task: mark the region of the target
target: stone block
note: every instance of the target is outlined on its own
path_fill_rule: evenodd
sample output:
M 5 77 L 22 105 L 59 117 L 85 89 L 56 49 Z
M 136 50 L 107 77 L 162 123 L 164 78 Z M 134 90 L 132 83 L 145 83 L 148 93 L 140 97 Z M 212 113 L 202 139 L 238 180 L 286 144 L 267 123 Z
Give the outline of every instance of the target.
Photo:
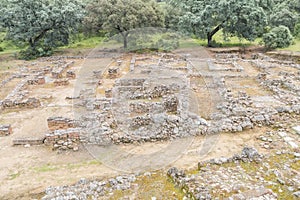
M 300 134 L 300 126 L 297 126 L 293 127 L 293 129 L 299 136 Z
M 7 136 L 12 134 L 12 129 L 11 125 L 0 125 L 0 136 Z
M 75 79 L 76 77 L 76 75 L 74 71 L 67 71 L 66 73 L 66 77 L 69 78 Z

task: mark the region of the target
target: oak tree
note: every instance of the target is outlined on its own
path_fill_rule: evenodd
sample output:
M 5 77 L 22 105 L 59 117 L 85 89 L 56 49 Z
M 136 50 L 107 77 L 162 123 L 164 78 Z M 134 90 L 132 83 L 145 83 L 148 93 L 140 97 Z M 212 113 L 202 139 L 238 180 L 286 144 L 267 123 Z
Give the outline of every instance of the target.
M 79 25 L 84 15 L 84 10 L 83 5 L 80 0 L 63 0 L 65 1 L 57 0 L 2 0 L 0 20 L 1 25 L 6 28 L 7 38 L 17 42 L 22 42 L 29 46 L 23 55 L 27 58 L 41 56 L 49 53 L 54 48 L 61 45 L 68 44 L 70 35 Z
M 164 14 L 162 10 L 159 6 L 157 2 L 152 0 L 134 0 L 136 1 L 128 0 L 92 0 L 92 2 L 87 6 L 88 14 L 85 20 L 87 23 L 91 23 L 93 28 L 94 27 L 99 30 L 104 29 L 112 33 L 122 34 L 124 48 L 127 48 L 127 40 L 130 33 L 133 29 L 141 28 L 146 27 L 160 27 L 164 26 Z

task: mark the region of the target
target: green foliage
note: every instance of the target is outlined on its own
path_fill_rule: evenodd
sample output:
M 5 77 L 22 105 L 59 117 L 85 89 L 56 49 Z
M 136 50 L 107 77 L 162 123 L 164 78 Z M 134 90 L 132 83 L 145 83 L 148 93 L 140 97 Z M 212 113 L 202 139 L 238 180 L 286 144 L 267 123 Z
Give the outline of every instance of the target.
M 180 18 L 183 14 L 180 8 L 173 6 L 169 4 L 164 4 L 163 8 L 165 17 L 165 28 L 177 31 L 180 29 L 179 24 Z
M 294 32 L 294 28 L 298 20 L 298 14 L 293 11 L 285 1 L 284 3 L 282 3 L 275 5 L 273 12 L 270 16 L 270 25 L 274 27 L 281 25 L 285 26 L 289 28 L 291 32 Z
M 87 6 L 88 14 L 85 19 L 85 23 L 96 30 L 104 29 L 112 33 L 119 33 L 122 35 L 124 43 L 124 48 L 127 48 L 127 38 L 131 30 L 139 28 L 148 27 L 162 27 L 164 24 L 164 16 L 163 12 L 158 3 L 152 0 L 148 1 L 142 0 L 134 0 L 136 1 L 128 0 L 94 0 Z
M 294 30 L 294 34 L 295 38 L 300 39 L 300 23 L 298 23 L 297 25 L 296 23 Z
M 212 0 L 189 0 L 181 1 L 177 1 L 172 1 L 172 3 L 182 8 L 184 15 L 180 19 L 180 25 L 181 29 L 188 33 L 192 33 L 201 38 L 208 38 L 208 46 L 212 40 L 212 36 L 217 32 L 222 29 L 225 37 L 234 35 L 244 39 L 253 40 L 263 34 L 264 27 L 267 25 L 267 17 L 260 1 L 252 0 Z
M 266 48 L 269 49 L 282 48 L 287 47 L 291 45 L 293 41 L 293 38 L 288 28 L 284 26 L 279 26 L 279 27 L 272 28 L 270 32 L 265 34 L 263 37 L 263 42 Z
M 30 60 L 33 59 L 40 57 L 49 56 L 53 54 L 52 48 L 44 46 L 39 46 L 41 47 L 34 47 L 36 48 L 28 47 L 27 49 L 19 51 L 19 57 L 22 59 Z
M 68 44 L 70 35 L 75 31 L 84 15 L 84 11 L 82 3 L 78 0 L 67 0 L 63 1 L 57 0 L 3 0 L 2 6 L 0 9 L 1 13 L 0 20 L 1 25 L 6 28 L 7 32 L 6 38 L 19 43 L 30 46 L 20 54 L 26 59 L 30 59 L 38 56 L 42 56 L 51 54 L 53 48 L 63 45 Z

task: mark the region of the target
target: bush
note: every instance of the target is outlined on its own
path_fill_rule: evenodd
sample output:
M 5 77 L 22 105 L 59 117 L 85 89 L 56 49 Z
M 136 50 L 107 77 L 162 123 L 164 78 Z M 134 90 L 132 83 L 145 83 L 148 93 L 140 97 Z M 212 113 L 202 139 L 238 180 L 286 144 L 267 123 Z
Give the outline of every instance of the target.
M 29 47 L 25 50 L 20 51 L 20 55 L 18 56 L 22 59 L 29 60 L 35 59 L 39 57 L 43 57 L 52 55 L 53 52 L 51 48 L 49 47 L 39 47 L 33 48 Z
M 297 25 L 296 23 L 294 30 L 294 34 L 295 38 L 300 39 L 300 23 L 298 23 Z
M 290 32 L 290 31 L 287 27 L 283 26 L 279 26 L 274 28 L 268 33 L 264 34 L 263 38 L 263 42 L 266 48 L 268 49 L 283 48 L 287 47 L 291 45 L 293 41 L 293 37 Z

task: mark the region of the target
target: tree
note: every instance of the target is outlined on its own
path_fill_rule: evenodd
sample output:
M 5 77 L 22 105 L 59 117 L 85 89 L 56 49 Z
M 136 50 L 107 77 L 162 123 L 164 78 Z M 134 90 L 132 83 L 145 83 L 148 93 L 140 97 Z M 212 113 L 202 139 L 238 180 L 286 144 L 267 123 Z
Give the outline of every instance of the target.
M 166 29 L 170 29 L 176 31 L 178 31 L 180 29 L 179 24 L 180 19 L 183 14 L 181 11 L 181 9 L 177 7 L 175 7 L 169 4 L 164 4 L 163 8 L 165 17 L 165 27 Z
M 174 0 L 170 2 L 182 8 L 185 14 L 181 18 L 180 24 L 183 30 L 194 33 L 197 36 L 203 38 L 207 38 L 208 46 L 210 46 L 214 35 L 222 29 L 225 36 L 230 35 L 235 35 L 241 38 L 245 38 L 249 40 L 253 40 L 262 34 L 267 22 L 267 17 L 263 7 L 267 7 L 268 0 L 263 0 L 259 1 L 253 0 L 186 0 L 184 1 Z
M 138 28 L 149 27 L 162 27 L 164 24 L 164 15 L 162 10 L 158 5 L 156 1 L 150 0 L 134 0 L 136 1 L 128 0 L 93 0 L 87 7 L 88 13 L 89 13 L 85 21 L 88 23 L 93 23 L 95 28 L 101 29 L 105 29 L 113 33 L 118 33 L 122 35 L 124 48 L 127 48 L 127 40 L 131 30 Z
M 0 22 L 7 31 L 7 38 L 14 40 L 14 41 L 24 43 L 29 46 L 23 55 L 31 57 L 40 56 L 48 53 L 54 48 L 60 45 L 68 44 L 70 35 L 79 25 L 84 15 L 84 11 L 83 4 L 78 0 L 63 0 L 65 1 L 57 0 L 3 0 L 1 11 Z
M 294 32 L 294 28 L 297 22 L 299 17 L 297 13 L 293 10 L 295 8 L 287 3 L 289 2 L 284 2 L 275 5 L 273 11 L 274 12 L 270 14 L 270 24 L 271 26 L 276 27 L 281 25 L 285 26 L 289 28 L 291 32 Z
M 266 48 L 269 49 L 282 48 L 287 47 L 292 44 L 293 40 L 293 38 L 290 32 L 289 28 L 288 28 L 284 26 L 279 26 L 274 28 L 268 33 L 264 34 L 263 38 L 263 42 Z
M 300 39 L 300 23 L 298 23 L 297 25 L 296 23 L 294 30 L 294 34 L 295 38 Z

